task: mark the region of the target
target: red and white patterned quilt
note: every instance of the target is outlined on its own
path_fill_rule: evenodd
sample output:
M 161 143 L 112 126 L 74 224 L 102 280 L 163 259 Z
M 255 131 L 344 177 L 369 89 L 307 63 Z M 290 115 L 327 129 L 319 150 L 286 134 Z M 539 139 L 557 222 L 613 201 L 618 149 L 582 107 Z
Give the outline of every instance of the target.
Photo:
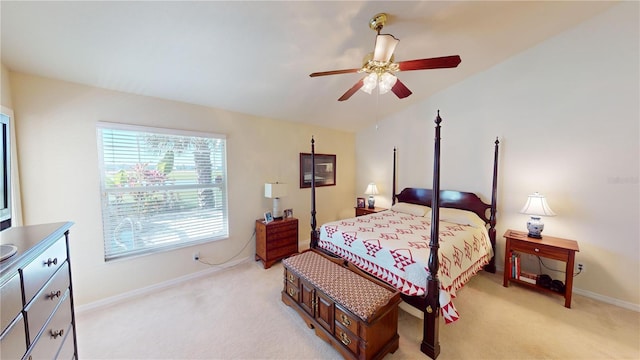
M 389 210 L 373 214 L 327 223 L 320 227 L 319 246 L 351 262 L 363 270 L 388 283 L 406 295 L 419 296 L 424 294 L 428 275 L 428 263 L 431 219 Z M 443 317 L 447 323 L 457 320 L 459 316 L 452 302 L 457 291 L 492 258 L 493 252 L 486 228 L 463 225 L 441 221 L 439 229 L 439 279 L 442 287 L 439 296 Z

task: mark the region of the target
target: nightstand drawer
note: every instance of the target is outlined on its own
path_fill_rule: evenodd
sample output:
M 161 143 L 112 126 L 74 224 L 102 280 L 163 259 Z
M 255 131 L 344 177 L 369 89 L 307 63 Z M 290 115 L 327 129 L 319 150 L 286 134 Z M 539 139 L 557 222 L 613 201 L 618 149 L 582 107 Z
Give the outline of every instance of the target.
M 356 207 L 355 209 L 355 213 L 356 217 L 366 215 L 377 213 L 388 209 L 382 208 L 378 207 L 372 208 L 364 207 L 366 208 L 360 208 Z
M 293 244 L 298 242 L 298 232 L 295 230 L 278 234 L 278 236 L 270 236 L 267 238 L 266 245 L 269 250 Z
M 514 239 L 511 239 L 511 250 L 515 251 L 519 251 L 557 260 L 566 261 L 569 257 L 569 250 L 565 249 L 558 248 L 542 244 L 535 244 L 530 241 L 526 242 Z
M 290 222 L 279 222 L 268 225 L 266 232 L 268 237 L 275 236 L 279 236 L 280 234 L 284 234 L 292 232 L 297 232 L 297 222 L 293 222 L 289 221 Z
M 285 257 L 298 252 L 298 246 L 297 242 L 294 244 L 278 248 L 273 249 L 269 249 L 269 256 L 272 258 L 280 258 Z

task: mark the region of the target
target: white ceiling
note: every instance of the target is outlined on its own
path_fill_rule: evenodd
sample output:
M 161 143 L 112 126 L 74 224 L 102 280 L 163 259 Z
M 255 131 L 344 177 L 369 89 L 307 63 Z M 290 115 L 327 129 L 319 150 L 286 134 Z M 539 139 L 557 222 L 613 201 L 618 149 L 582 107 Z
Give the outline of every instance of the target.
M 607 9 L 615 2 L 495 1 L 392 1 L 299 1 L 103 2 L 15 2 L 3 0 L 0 4 L 1 26 L 1 61 L 10 70 L 104 88 L 197 104 L 269 118 L 304 122 L 351 131 L 356 131 L 492 66 Z M 346 102 L 337 102 L 338 98 L 361 78 L 362 74 L 348 74 L 309 78 L 311 72 L 360 67 L 364 56 L 373 50 L 376 33 L 368 27 L 369 19 L 378 12 L 389 13 L 389 21 L 381 33 L 390 33 L 401 40 L 394 55 L 398 61 L 460 54 L 462 62 L 457 68 L 402 72 L 397 75 L 414 93 L 402 101 L 390 93 L 379 97 L 359 92 Z

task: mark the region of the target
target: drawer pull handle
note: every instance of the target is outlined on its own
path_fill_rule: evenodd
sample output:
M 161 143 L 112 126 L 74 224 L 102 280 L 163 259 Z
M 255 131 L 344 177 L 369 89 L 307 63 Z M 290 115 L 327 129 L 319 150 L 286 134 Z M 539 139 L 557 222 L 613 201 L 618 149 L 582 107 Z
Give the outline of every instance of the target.
M 537 248 L 534 248 L 535 253 L 536 252 L 537 252 L 541 251 Z
M 345 314 L 341 314 L 341 320 L 342 324 L 346 326 L 350 326 L 351 325 L 351 321 L 350 320 Z
M 289 295 L 292 297 L 294 296 L 295 292 L 293 288 L 289 288 L 288 291 Z
M 351 341 L 345 332 L 341 332 L 340 335 L 340 339 L 343 344 L 347 346 L 349 346 L 351 342 Z
M 52 265 L 57 265 L 58 260 L 56 259 L 58 258 L 51 259 L 50 257 L 44 264 L 48 266 L 46 267 L 50 267 Z
M 50 330 L 51 335 L 53 339 L 57 339 L 56 338 L 63 335 L 65 330 L 61 329 L 60 330 L 53 331 L 55 330 Z
M 48 297 L 50 300 L 54 300 L 55 298 L 59 298 L 61 295 L 61 291 L 59 290 L 55 291 L 51 291 L 51 292 L 48 296 Z
M 294 282 L 295 277 L 291 274 L 289 274 L 288 278 L 290 282 Z

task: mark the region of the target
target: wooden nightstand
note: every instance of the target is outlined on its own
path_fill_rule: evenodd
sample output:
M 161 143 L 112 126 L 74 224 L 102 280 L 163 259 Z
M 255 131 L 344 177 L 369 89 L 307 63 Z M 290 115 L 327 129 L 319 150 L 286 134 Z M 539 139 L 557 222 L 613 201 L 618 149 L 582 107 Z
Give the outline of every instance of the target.
M 371 209 L 367 207 L 361 208 L 355 207 L 355 216 L 357 217 L 359 216 L 371 214 L 386 210 L 388 210 L 385 208 L 376 207 L 372 209 Z
M 571 304 L 573 276 L 573 272 L 575 259 L 575 252 L 579 252 L 579 247 L 577 241 L 548 236 L 544 236 L 540 239 L 533 238 L 529 238 L 526 232 L 511 230 L 507 230 L 504 235 L 506 239 L 505 256 L 505 266 L 503 286 L 508 288 L 509 282 L 513 282 L 524 285 L 539 291 L 548 292 L 564 296 L 565 300 L 565 307 L 570 308 Z M 511 273 L 511 257 L 510 255 L 511 251 L 521 253 L 530 254 L 566 262 L 565 289 L 564 293 L 559 293 L 535 284 L 531 284 L 513 277 Z
M 262 220 L 256 220 L 256 251 L 255 260 L 262 260 L 265 269 L 269 268 L 276 262 L 283 258 L 298 252 L 298 218 L 286 218 L 288 219 L 275 220 L 267 224 Z

